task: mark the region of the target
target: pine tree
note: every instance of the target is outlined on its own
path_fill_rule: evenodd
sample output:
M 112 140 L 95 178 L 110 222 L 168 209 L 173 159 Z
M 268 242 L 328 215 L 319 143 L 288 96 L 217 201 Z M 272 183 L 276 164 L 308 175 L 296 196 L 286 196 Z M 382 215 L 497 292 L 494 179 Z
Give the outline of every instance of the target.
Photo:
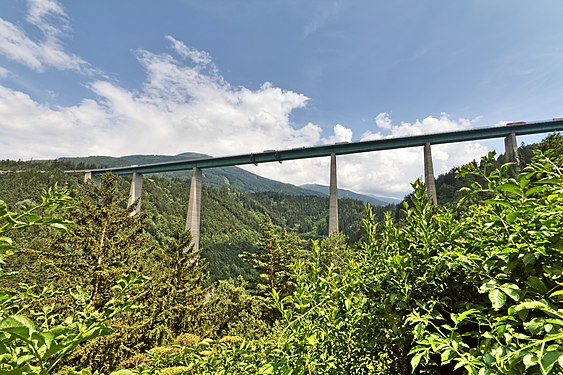
M 290 294 L 293 289 L 293 279 L 290 265 L 297 259 L 304 257 L 303 241 L 299 237 L 295 230 L 279 229 L 274 226 L 269 216 L 266 215 L 260 225 L 261 231 L 261 235 L 258 241 L 256 254 L 247 252 L 242 255 L 244 259 L 250 263 L 259 274 L 259 278 L 257 281 L 257 291 L 259 295 L 269 296 L 272 290 L 276 290 L 280 295 L 284 296 Z
M 146 319 L 146 328 L 145 333 L 146 341 L 159 345 L 170 341 L 175 337 L 183 333 L 200 333 L 201 327 L 201 310 L 204 303 L 207 290 L 204 286 L 206 277 L 203 264 L 200 260 L 199 252 L 190 246 L 191 236 L 189 232 L 182 230 L 177 232 L 170 244 L 158 253 L 153 260 L 152 282 L 144 298 L 146 307 L 139 319 Z
M 90 303 L 95 307 L 102 306 L 111 296 L 111 288 L 119 278 L 129 270 L 142 268 L 143 253 L 148 252 L 148 237 L 144 231 L 141 218 L 131 215 L 131 210 L 126 207 L 126 197 L 120 192 L 117 176 L 107 175 L 103 177 L 103 185 L 100 189 L 91 183 L 84 185 L 79 194 L 77 204 L 68 210 L 69 218 L 73 223 L 68 232 L 56 238 L 42 259 L 51 266 L 46 271 L 70 285 L 80 286 L 90 293 Z

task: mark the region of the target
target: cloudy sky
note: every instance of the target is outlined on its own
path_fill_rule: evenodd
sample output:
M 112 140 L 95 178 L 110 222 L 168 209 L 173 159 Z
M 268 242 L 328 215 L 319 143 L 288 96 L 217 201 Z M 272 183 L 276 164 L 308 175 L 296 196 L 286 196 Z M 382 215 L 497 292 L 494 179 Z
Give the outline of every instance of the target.
M 0 1 L 0 158 L 26 160 L 88 155 L 173 154 L 190 151 L 220 156 L 331 143 L 394 137 L 498 125 L 510 121 L 530 121 L 562 117 L 563 81 L 563 2 L 559 0 L 528 1 L 524 0 L 425 1 L 333 0 L 170 0 L 163 2 L 144 0 L 98 1 L 4 0 Z M 409 183 L 422 174 L 422 148 L 338 157 L 339 186 L 360 192 L 399 197 L 409 191 Z M 311 183 L 328 184 L 328 158 L 245 167 L 253 173 L 296 184 Z M 494 148 L 502 152 L 500 140 L 433 147 L 434 168 L 437 174 L 476 158 Z M 541 138 L 519 138 L 528 144 Z

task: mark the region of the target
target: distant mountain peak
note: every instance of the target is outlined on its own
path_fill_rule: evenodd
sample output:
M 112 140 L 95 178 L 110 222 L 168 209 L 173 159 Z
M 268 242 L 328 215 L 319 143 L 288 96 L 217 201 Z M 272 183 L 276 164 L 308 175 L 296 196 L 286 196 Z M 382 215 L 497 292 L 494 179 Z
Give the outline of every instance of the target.
M 363 201 L 365 203 L 369 203 L 375 206 L 385 206 L 392 203 L 396 203 L 399 201 L 387 198 L 381 197 L 377 197 L 369 195 L 357 193 L 349 190 L 338 188 L 338 196 L 343 198 L 347 198 L 359 200 Z M 300 186 L 301 188 L 318 192 L 326 196 L 330 195 L 329 194 L 329 186 L 317 184 L 305 184 Z

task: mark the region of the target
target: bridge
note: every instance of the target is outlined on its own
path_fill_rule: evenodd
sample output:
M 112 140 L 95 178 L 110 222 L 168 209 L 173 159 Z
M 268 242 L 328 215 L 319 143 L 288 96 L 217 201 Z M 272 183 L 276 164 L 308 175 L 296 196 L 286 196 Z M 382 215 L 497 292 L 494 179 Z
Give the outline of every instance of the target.
M 276 162 L 282 163 L 282 161 L 331 156 L 328 233 L 338 231 L 338 211 L 336 161 L 336 155 L 342 155 L 423 146 L 424 166 L 424 176 L 428 194 L 434 204 L 437 204 L 437 198 L 431 152 L 432 145 L 500 138 L 504 137 L 505 153 L 508 159 L 519 165 L 516 136 L 546 133 L 563 130 L 563 118 L 555 118 L 551 120 L 531 122 L 516 122 L 501 126 L 405 137 L 384 139 L 288 149 L 284 150 L 267 150 L 263 152 L 221 157 L 212 157 L 194 160 L 189 160 L 86 170 L 66 171 L 83 173 L 85 181 L 91 180 L 100 187 L 99 176 L 109 172 L 120 175 L 132 174 L 128 206 L 136 205 L 131 214 L 138 214 L 140 210 L 140 199 L 142 191 L 143 174 L 159 173 L 175 171 L 192 170 L 186 226 L 191 232 L 194 247 L 199 249 L 202 173 L 203 169 L 232 166 Z

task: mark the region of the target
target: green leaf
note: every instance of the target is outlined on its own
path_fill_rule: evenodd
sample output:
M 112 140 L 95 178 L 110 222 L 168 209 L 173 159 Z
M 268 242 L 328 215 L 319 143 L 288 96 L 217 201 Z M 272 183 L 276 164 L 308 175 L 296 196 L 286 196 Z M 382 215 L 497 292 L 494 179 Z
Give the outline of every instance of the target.
M 560 180 L 556 178 L 545 178 L 538 181 L 536 182 L 539 184 L 556 184 L 560 183 Z
M 34 215 L 36 214 L 27 213 L 29 214 L 25 214 L 25 218 L 27 219 L 30 224 L 32 224 L 40 220 L 42 218 L 38 215 Z
M 314 345 L 318 342 L 317 338 L 316 333 L 313 333 L 313 334 L 309 336 L 307 340 L 308 344 L 313 346 Z
M 535 335 L 539 332 L 542 331 L 545 323 L 545 320 L 541 318 L 535 318 L 530 321 L 524 324 L 525 328 L 532 334 L 530 335 Z
M 21 366 L 25 363 L 36 358 L 35 355 L 29 354 L 25 355 L 22 355 L 18 357 L 16 362 L 17 366 Z
M 514 312 L 518 312 L 522 310 L 530 310 L 539 309 L 543 310 L 548 309 L 548 305 L 545 302 L 541 301 L 527 301 L 521 303 L 516 306 L 514 306 Z
M 542 295 L 547 294 L 548 290 L 546 286 L 542 280 L 536 276 L 529 276 L 526 282 L 527 286 L 528 285 L 536 291 L 542 294 Z
M 209 347 L 214 341 L 214 340 L 209 338 L 205 338 L 197 344 L 199 345 L 197 346 L 202 347 Z
M 523 364 L 524 364 L 526 369 L 533 366 L 537 363 L 537 359 L 536 355 L 532 353 L 529 353 L 525 355 L 523 359 Z
M 507 184 L 502 184 L 497 186 L 497 190 L 505 192 L 515 193 L 513 194 L 521 195 L 522 192 L 520 187 L 516 185 L 509 183 L 505 183 Z
M 488 280 L 488 281 L 482 284 L 478 291 L 480 293 L 485 293 L 493 289 L 497 288 L 497 285 L 496 280 Z
M 452 359 L 456 357 L 456 352 L 450 349 L 446 349 L 448 350 L 444 350 L 441 354 L 441 364 L 444 365 L 449 363 Z
M 411 358 L 411 367 L 413 370 L 414 371 L 417 367 L 420 361 L 420 360 L 425 353 L 426 352 L 419 352 Z
M 29 341 L 33 332 L 35 331 L 35 327 L 32 321 L 27 318 L 27 317 L 19 315 L 15 315 L 3 319 L 0 323 L 0 331 L 6 332 L 16 336 L 22 339 L 22 340 Z
M 512 207 L 512 204 L 506 201 L 497 199 L 488 199 L 483 202 L 490 205 L 498 205 L 510 208 Z
M 489 291 L 488 296 L 492 304 L 492 307 L 496 310 L 497 310 L 504 306 L 504 305 L 506 301 L 506 295 L 502 290 L 498 289 L 493 289 Z
M 68 230 L 66 225 L 65 225 L 61 223 L 52 223 L 48 225 L 51 227 L 57 229 L 62 232 L 66 232 Z
M 528 253 L 523 257 L 522 261 L 524 265 L 526 267 L 536 260 L 536 256 L 535 253 Z
M 508 223 L 511 223 L 518 217 L 519 213 L 518 211 L 514 211 L 512 212 L 511 212 L 506 215 L 506 219 Z
M 11 238 L 7 237 L 0 237 L 0 242 L 3 242 L 8 244 L 11 245 L 13 244 L 13 240 Z
M 543 353 L 543 354 L 541 358 L 541 365 L 542 373 L 544 374 L 548 374 L 552 369 L 555 363 L 558 362 L 563 355 L 563 352 L 557 351 L 549 351 L 551 352 Z
M 458 324 L 466 319 L 471 316 L 479 313 L 479 310 L 474 309 L 470 309 L 463 312 L 458 315 L 451 314 L 452 320 L 453 320 L 455 324 Z
M 511 283 L 506 283 L 502 285 L 501 284 L 500 288 L 503 292 L 507 294 L 509 297 L 515 301 L 519 301 L 519 300 L 521 296 L 521 291 L 519 287 L 515 284 Z
M 547 189 L 546 188 L 545 186 L 535 186 L 525 192 L 525 197 L 529 197 L 531 195 L 537 194 L 542 192 Z

